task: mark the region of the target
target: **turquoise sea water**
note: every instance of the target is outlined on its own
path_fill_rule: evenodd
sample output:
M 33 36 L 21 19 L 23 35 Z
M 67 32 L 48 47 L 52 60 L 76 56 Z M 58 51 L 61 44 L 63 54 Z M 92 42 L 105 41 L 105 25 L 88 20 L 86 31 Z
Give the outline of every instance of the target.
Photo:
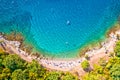
M 79 54 L 79 49 L 81 48 L 88 43 L 96 41 L 104 38 L 105 32 L 112 27 L 112 26 L 116 21 L 117 20 L 119 15 L 120 15 L 120 0 L 0 0 L 0 32 L 9 32 L 15 30 L 16 30 L 23 33 L 25 37 L 26 41 L 32 43 L 34 47 L 38 50 L 42 51 L 43 54 L 55 56 L 60 57 L 75 57 Z

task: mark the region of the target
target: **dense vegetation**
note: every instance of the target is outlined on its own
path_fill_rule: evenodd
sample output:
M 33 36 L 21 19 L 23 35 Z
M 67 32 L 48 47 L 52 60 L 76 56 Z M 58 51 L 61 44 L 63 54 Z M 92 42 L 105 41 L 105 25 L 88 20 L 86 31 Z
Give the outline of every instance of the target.
M 94 69 L 90 72 L 86 74 L 86 75 L 82 77 L 82 80 L 120 80 L 120 42 L 119 40 L 116 44 L 114 51 L 115 49 L 114 54 L 114 56 L 110 56 L 112 57 L 107 61 L 106 61 L 102 59 L 100 61 L 99 65 L 94 65 Z
M 55 71 L 51 71 L 45 70 L 47 69 L 43 67 L 39 64 L 38 63 L 38 62 L 34 60 L 30 63 L 27 62 L 23 60 L 17 55 L 13 54 L 9 54 L 5 52 L 0 49 L 0 80 L 78 80 L 78 78 L 77 77 L 72 75 L 72 74 L 66 72 L 66 73 Z

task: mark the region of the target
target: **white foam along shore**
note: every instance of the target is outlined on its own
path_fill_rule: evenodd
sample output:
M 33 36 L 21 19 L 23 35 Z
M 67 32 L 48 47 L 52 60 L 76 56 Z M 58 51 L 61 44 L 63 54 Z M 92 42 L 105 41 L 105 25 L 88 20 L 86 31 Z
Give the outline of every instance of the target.
M 54 60 L 47 59 L 43 59 L 35 57 L 37 56 L 27 55 L 29 54 L 19 48 L 20 44 L 20 42 L 16 41 L 9 41 L 4 38 L 5 37 L 0 36 L 0 41 L 3 41 L 3 46 L 7 47 L 8 48 L 12 51 L 17 54 L 22 58 L 27 61 L 30 62 L 34 59 L 35 59 L 43 66 L 47 68 L 55 70 L 68 71 L 72 70 L 77 67 L 81 65 L 79 64 L 86 59 L 83 57 L 79 58 L 72 60 L 74 59 L 68 60 L 56 60 L 52 59 Z M 101 43 L 102 45 L 102 47 L 98 49 L 94 49 L 93 47 L 93 50 L 91 50 L 85 53 L 86 54 L 91 58 L 95 56 L 96 55 L 104 53 L 107 53 L 105 52 L 109 53 L 114 51 L 114 47 L 117 40 L 117 35 L 120 35 L 120 30 L 118 31 L 116 31 L 114 35 L 114 33 L 112 33 L 108 36 L 110 37 L 106 39 L 108 40 Z

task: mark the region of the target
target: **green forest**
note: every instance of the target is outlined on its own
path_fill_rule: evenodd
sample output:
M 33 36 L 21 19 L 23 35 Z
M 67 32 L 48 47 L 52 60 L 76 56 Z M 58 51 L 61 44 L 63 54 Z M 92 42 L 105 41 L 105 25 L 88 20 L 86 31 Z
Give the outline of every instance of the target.
M 5 52 L 1 50 L 0 51 L 0 80 L 78 80 L 78 78 L 67 72 L 52 71 L 48 70 L 40 65 L 37 61 L 34 60 L 30 63 L 27 62 L 21 59 L 18 55 L 14 54 L 10 54 Z

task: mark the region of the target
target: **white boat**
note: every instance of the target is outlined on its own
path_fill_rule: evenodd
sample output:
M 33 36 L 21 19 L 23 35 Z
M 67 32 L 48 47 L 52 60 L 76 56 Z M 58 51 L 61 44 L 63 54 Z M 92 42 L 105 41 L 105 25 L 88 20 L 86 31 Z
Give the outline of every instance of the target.
M 70 25 L 70 21 L 68 19 L 66 23 L 68 25 Z

